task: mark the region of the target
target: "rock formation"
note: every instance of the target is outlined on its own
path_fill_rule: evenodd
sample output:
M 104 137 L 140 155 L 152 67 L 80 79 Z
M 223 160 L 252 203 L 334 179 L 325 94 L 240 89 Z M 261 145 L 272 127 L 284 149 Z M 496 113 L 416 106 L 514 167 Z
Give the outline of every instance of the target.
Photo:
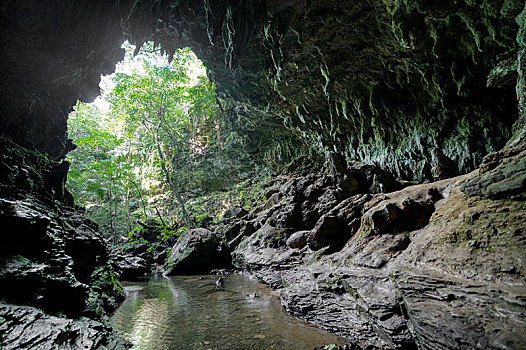
M 103 320 L 122 298 L 106 248 L 95 226 L 73 207 L 72 197 L 64 187 L 68 166 L 63 156 L 74 147 L 66 132 L 66 117 L 77 99 L 89 101 L 97 97 L 100 73 L 109 74 L 124 53 L 120 46 L 125 39 L 139 45 L 147 40 L 158 42 L 167 53 L 188 45 L 206 65 L 220 95 L 228 101 L 227 118 L 246 139 L 247 149 L 263 162 L 282 165 L 302 154 L 319 160 L 328 151 L 323 177 L 307 167 L 304 174 L 278 178 L 263 207 L 234 220 L 224 231 L 237 266 L 249 269 L 280 291 L 284 309 L 351 338 L 356 344 L 390 348 L 452 349 L 477 348 L 524 348 L 525 289 L 524 269 L 526 102 L 526 8 L 523 0 L 440 1 L 358 0 L 302 1 L 79 0 L 47 2 L 5 0 L 0 6 L 0 54 L 2 102 L 0 106 L 0 221 L 2 225 L 1 268 L 2 294 L 0 338 L 5 349 L 50 344 L 94 348 L 127 346 L 109 334 Z M 40 337 L 21 342 L 13 332 L 41 329 Z M 405 185 L 440 180 L 410 188 Z
M 520 145 L 487 156 L 480 169 L 469 174 L 432 183 L 410 186 L 398 191 L 387 193 L 374 193 L 362 186 L 363 193 L 334 198 L 340 187 L 326 185 L 316 198 L 308 200 L 292 193 L 305 193 L 314 179 L 297 177 L 281 185 L 278 193 L 282 200 L 270 208 L 262 210 L 265 205 L 240 219 L 241 230 L 235 222 L 224 228 L 228 237 L 230 230 L 241 231 L 244 225 L 257 228 L 255 232 L 235 242 L 231 247 L 234 265 L 253 274 L 280 292 L 282 305 L 286 311 L 346 336 L 361 346 L 371 348 L 418 349 L 463 349 L 468 348 L 499 349 L 503 348 L 518 349 L 526 347 L 526 339 L 523 335 L 525 306 L 521 301 L 526 291 L 524 279 L 525 253 L 524 228 L 526 224 L 526 167 L 522 164 L 526 154 L 525 142 Z M 308 223 L 289 209 L 301 204 L 301 211 L 318 220 L 315 224 Z
M 56 162 L 38 153 L 29 151 L 3 138 L 0 143 L 1 155 L 0 172 L 3 176 L 0 203 L 0 221 L 2 241 L 0 252 L 0 282 L 2 286 L 0 294 L 0 344 L 4 349 L 39 348 L 75 348 L 98 349 L 104 347 L 126 349 L 130 345 L 113 334 L 107 322 L 108 315 L 124 300 L 125 296 L 115 273 L 106 244 L 96 224 L 82 215 L 77 208 L 71 205 L 70 196 L 64 186 L 68 163 Z

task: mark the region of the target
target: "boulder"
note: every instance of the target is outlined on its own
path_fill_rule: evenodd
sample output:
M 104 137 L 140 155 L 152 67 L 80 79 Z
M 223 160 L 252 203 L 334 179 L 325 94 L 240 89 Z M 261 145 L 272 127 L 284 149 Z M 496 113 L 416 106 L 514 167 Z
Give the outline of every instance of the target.
M 286 243 L 289 248 L 300 248 L 300 249 L 306 246 L 307 244 L 307 236 L 310 231 L 299 231 L 294 233 L 287 239 Z
M 188 230 L 184 235 L 182 235 L 172 248 L 168 259 L 164 267 L 166 275 L 189 274 L 207 273 L 212 269 L 224 267 L 226 264 L 224 255 L 221 251 L 221 242 L 218 235 L 206 229 L 200 228 Z
M 222 220 L 223 221 L 231 219 L 239 219 L 243 217 L 248 214 L 248 211 L 241 207 L 237 206 L 227 209 L 223 215 Z
M 152 271 L 151 265 L 144 259 L 138 256 L 134 256 L 129 254 L 125 254 L 121 253 L 113 257 L 114 265 L 117 271 L 120 275 L 120 280 L 135 280 L 148 274 Z

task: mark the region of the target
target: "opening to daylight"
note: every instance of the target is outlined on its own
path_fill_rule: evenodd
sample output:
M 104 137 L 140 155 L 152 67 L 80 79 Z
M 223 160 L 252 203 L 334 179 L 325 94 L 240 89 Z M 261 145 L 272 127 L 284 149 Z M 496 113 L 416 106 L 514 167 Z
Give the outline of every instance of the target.
M 526 350 L 526 5 L 524 0 L 325 0 L 73 0 L 63 1 L 0 1 L 0 350 L 127 350 L 464 350 Z
M 216 96 L 213 83 L 209 81 L 204 66 L 189 49 L 178 49 L 172 58 L 161 54 L 161 47 L 154 47 L 152 42 L 145 43 L 134 56 L 135 47 L 126 41 L 122 46 L 126 50 L 125 59 L 117 65 L 115 73 L 102 77 L 100 85 L 102 94 L 92 103 L 78 102 L 68 119 L 68 133 L 78 147 L 66 158 L 71 164 L 67 184 L 78 205 L 86 208 L 86 214 L 98 224 L 113 244 L 136 244 L 134 233 L 146 227 L 158 226 L 161 234 L 157 241 L 149 243 L 171 248 L 174 239 L 188 229 L 195 227 L 207 227 L 231 205 L 232 198 L 223 192 L 244 179 L 238 168 L 243 160 L 243 142 L 225 122 L 224 103 Z M 257 199 L 260 194 L 255 189 L 248 201 Z M 229 156 L 233 152 L 237 153 L 236 160 Z

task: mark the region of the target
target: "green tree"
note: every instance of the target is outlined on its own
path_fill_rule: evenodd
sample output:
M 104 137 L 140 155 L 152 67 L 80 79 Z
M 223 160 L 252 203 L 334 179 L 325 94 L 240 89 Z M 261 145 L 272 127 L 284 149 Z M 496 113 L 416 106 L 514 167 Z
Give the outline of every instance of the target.
M 191 92 L 203 90 L 189 87 L 188 63 L 191 59 L 192 55 L 189 50 L 177 50 L 171 63 L 159 61 L 153 62 L 147 57 L 142 60 L 144 72 L 135 71 L 130 74 L 122 73 L 116 74 L 114 80 L 116 84 L 109 96 L 112 110 L 112 116 L 124 120 L 127 134 L 131 136 L 140 133 L 143 138 L 154 147 L 158 158 L 158 163 L 164 176 L 166 183 L 179 204 L 183 219 L 187 226 L 192 227 L 193 223 L 186 210 L 184 195 L 198 173 L 191 167 L 203 146 L 199 144 L 200 134 L 199 121 L 203 114 L 198 116 L 191 112 L 195 110 L 203 112 L 203 104 L 197 108 L 192 102 L 199 100 Z M 212 109 L 206 112 L 216 113 Z
M 213 191 L 224 190 L 245 179 L 255 170 L 245 149 L 244 139 L 225 125 L 225 110 L 229 108 L 216 97 L 213 84 L 204 75 L 196 76 L 195 69 L 201 64 L 188 49 L 177 51 L 171 61 L 160 55 L 151 43 L 145 45 L 134 57 L 132 45 L 126 45 L 126 67 L 120 66 L 117 72 L 104 82 L 102 98 L 108 106 L 107 111 L 96 106 L 78 103 L 69 120 L 69 133 L 79 148 L 68 156 L 72 164 L 68 186 L 79 204 L 88 206 L 88 212 L 106 231 L 115 236 L 134 230 L 136 221 L 156 217 L 164 225 L 168 217 L 189 227 L 199 224 L 217 210 L 209 205 L 202 205 L 203 201 L 213 202 L 222 208 L 224 202 L 222 194 L 213 195 Z M 209 201 L 205 198 L 218 199 Z
M 125 141 L 117 136 L 118 125 L 113 124 L 95 105 L 90 105 L 79 102 L 69 117 L 68 130 L 70 136 L 74 139 L 78 149 L 67 156 L 72 165 L 68 175 L 68 187 L 75 195 L 77 203 L 88 207 L 96 220 L 105 230 L 115 236 L 119 232 L 131 229 L 131 221 L 130 208 L 134 206 L 131 202 L 133 198 L 143 197 L 131 184 L 137 181 L 130 170 L 133 165 L 128 156 L 121 151 Z

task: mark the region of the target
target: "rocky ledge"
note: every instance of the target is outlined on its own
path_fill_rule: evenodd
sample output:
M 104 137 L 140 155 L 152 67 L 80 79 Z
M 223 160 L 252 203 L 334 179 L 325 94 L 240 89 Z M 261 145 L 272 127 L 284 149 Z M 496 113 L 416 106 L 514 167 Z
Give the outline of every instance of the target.
M 125 298 L 112 264 L 104 239 L 96 224 L 82 215 L 76 207 L 69 205 L 71 197 L 64 188 L 68 162 L 56 162 L 9 142 L 0 142 L 0 174 L 6 175 L 0 188 L 0 233 L 2 241 L 0 248 L 0 341 L 2 349 L 83 349 L 126 348 L 130 345 L 111 334 L 111 329 L 108 325 L 108 316 Z
M 352 339 L 352 348 L 383 349 L 521 349 L 526 348 L 526 281 L 525 277 L 526 247 L 526 144 L 524 140 L 484 158 L 481 168 L 469 174 L 434 182 L 405 187 L 380 169 L 355 162 L 347 163 L 338 154 L 331 154 L 321 176 L 295 174 L 278 177 L 266 193 L 267 201 L 249 213 L 240 210 L 213 233 L 208 231 L 209 238 L 219 233 L 224 234 L 235 266 L 250 273 L 280 292 L 281 302 L 285 311 Z M 177 261 L 184 261 L 184 254 L 178 254 Z M 174 271 L 174 259 L 168 271 Z

